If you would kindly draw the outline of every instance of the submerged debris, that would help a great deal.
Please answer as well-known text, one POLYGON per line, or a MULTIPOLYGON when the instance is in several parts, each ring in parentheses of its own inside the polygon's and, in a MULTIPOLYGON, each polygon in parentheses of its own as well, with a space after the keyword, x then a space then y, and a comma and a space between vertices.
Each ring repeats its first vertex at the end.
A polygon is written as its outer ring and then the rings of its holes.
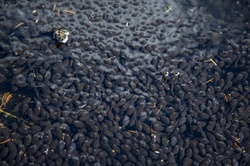
POLYGON ((54 32, 54 36, 53 37, 60 43, 64 43, 64 44, 68 41, 69 37, 70 34, 68 30, 62 28, 60 29, 59 29, 54 32))

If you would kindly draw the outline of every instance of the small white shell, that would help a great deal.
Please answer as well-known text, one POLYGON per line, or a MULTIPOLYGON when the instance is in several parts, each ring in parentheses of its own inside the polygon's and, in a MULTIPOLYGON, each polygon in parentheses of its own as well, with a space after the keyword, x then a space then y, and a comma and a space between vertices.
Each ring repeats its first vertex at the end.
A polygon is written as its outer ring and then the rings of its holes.
POLYGON ((54 33, 54 37, 58 42, 62 43, 66 43, 67 42, 69 38, 67 37, 71 34, 67 31, 69 30, 63 29, 58 29, 60 30, 56 30, 54 33))

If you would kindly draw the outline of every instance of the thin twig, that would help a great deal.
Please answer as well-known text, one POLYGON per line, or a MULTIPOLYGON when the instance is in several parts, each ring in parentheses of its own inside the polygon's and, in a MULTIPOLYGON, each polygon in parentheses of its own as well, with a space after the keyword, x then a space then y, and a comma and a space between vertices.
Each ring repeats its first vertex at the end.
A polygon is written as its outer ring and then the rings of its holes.
POLYGON ((52 11, 55 11, 56 7, 56 4, 54 4, 52 11))
POLYGON ((76 14, 76 12, 70 10, 66 10, 66 9, 62 11, 73 14, 76 14))
POLYGON ((13 28, 15 29, 24 24, 24 22, 22 22, 18 24, 13 28))
POLYGON ((12 140, 10 137, 9 139, 8 139, 4 141, 0 142, 0 144, 3 144, 8 142, 12 140))
POLYGON ((212 78, 207 81, 203 83, 206 84, 213 81, 215 79, 213 78, 212 78))

